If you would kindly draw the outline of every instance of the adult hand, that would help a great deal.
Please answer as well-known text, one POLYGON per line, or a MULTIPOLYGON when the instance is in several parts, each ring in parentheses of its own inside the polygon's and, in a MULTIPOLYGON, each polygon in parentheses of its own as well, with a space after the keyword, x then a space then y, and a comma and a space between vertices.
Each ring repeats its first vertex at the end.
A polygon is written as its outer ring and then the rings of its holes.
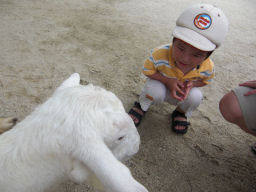
POLYGON ((181 101, 184 100, 184 96, 185 94, 184 90, 185 86, 184 86, 183 82, 180 81, 174 78, 168 78, 166 84, 166 85, 170 91, 172 97, 176 99, 181 101))
POLYGON ((244 94, 246 96, 247 96, 251 95, 256 94, 256 80, 252 80, 254 81, 249 81, 239 84, 239 86, 243 86, 252 88, 254 89, 244 94))

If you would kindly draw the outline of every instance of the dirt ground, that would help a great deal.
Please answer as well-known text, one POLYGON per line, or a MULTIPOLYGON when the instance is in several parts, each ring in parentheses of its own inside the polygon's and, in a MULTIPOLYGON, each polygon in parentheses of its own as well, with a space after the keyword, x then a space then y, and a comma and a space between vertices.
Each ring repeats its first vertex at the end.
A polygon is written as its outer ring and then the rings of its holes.
MULTIPOLYGON (((126 109, 130 108, 138 97, 143 84, 143 77, 141 71, 144 60, 148 57, 151 49, 157 46, 171 42, 171 33, 175 25, 175 20, 182 11, 193 3, 202 3, 198 0, 135 0, 0 0, 0 116, 16 116, 21 120, 32 111, 39 104, 46 100, 61 82, 74 72, 80 73, 83 82, 89 82, 103 87, 115 93, 123 102, 126 109)), ((220 114, 218 107, 218 103, 222 96, 241 82, 255 79, 256 69, 256 25, 256 0, 208 0, 203 2, 215 4, 222 8, 229 20, 229 32, 225 43, 211 56, 216 66, 216 76, 212 84, 203 88, 204 100, 198 109, 194 112, 190 121, 192 125, 185 136, 176 136, 170 129, 170 114, 175 107, 167 104, 151 107, 138 130, 141 136, 141 145, 139 153, 126 163, 137 180, 147 187, 150 192, 256 192, 256 156, 251 152, 250 147, 256 140, 256 138, 245 133, 236 126, 225 121, 220 114)), ((95 192, 92 186, 86 184, 78 185, 71 182, 62 184, 55 192, 95 192)))

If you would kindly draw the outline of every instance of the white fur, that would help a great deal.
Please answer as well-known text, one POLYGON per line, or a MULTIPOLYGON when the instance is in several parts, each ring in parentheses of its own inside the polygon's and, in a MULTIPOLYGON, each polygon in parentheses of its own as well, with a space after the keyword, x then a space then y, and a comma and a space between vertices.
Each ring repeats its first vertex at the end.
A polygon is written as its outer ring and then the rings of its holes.
POLYGON ((140 139, 139 135, 131 119, 125 111, 121 101, 112 93, 102 88, 91 85, 83 86, 79 84, 80 80, 79 74, 75 73, 66 80, 45 103, 40 106, 32 113, 10 130, 4 133, 0 137, 0 192, 42 192, 59 182, 69 179, 79 183, 89 180, 90 173, 93 173, 101 181, 107 192, 148 192, 145 188, 133 178, 129 170, 120 160, 124 160, 134 155, 139 150, 140 139))

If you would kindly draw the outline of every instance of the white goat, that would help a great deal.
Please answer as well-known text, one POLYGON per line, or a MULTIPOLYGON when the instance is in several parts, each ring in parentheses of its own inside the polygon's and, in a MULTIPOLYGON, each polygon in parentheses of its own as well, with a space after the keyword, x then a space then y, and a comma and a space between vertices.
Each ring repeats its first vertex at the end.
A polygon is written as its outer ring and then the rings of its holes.
POLYGON ((42 192, 52 188, 52 186, 67 179, 80 183, 89 179, 91 173, 95 174, 108 192, 147 192, 147 189, 135 180, 126 166, 120 162, 132 156, 139 150, 140 138, 132 120, 125 111, 121 101, 112 93, 104 89, 90 84, 86 86, 80 85, 80 75, 76 73, 66 79, 50 98, 22 121, 10 130, 4 133, 0 137, 0 192, 42 192))

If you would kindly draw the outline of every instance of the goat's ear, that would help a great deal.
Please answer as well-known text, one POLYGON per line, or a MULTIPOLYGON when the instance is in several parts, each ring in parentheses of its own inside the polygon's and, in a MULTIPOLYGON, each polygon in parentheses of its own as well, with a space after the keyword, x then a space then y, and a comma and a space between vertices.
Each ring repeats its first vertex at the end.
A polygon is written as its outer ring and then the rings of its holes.
POLYGON ((77 73, 75 73, 73 74, 61 84, 58 88, 58 89, 62 89, 70 87, 76 86, 80 84, 80 75, 77 73))

